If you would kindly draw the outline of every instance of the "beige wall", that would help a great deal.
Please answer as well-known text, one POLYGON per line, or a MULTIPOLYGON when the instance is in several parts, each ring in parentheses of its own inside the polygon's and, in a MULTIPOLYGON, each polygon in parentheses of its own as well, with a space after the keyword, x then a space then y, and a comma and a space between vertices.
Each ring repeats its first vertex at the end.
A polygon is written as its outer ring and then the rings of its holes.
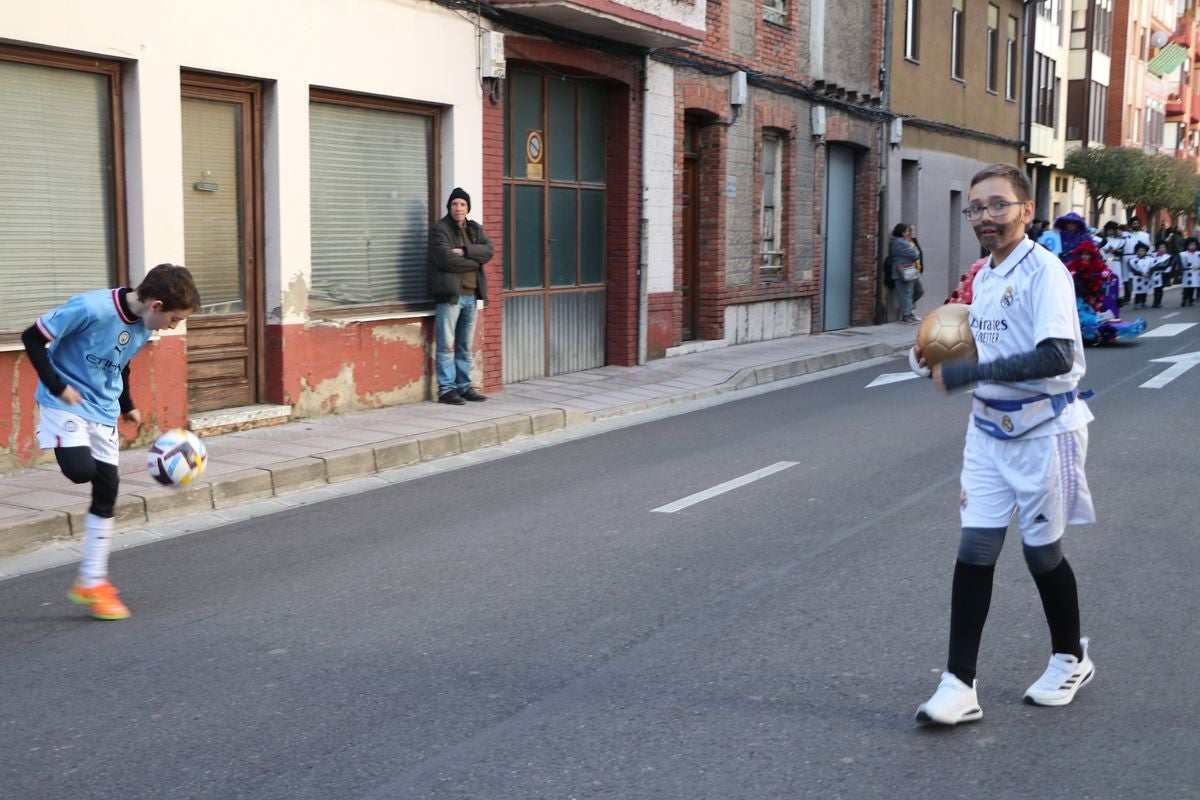
MULTIPOLYGON (((274 322, 305 322, 305 313, 282 302, 286 287, 311 275, 308 111, 310 86, 443 105, 440 177, 441 187, 460 185, 482 196, 482 96, 475 68, 476 29, 470 20, 435 5, 407 0, 281 0, 269 3, 222 0, 182 3, 140 0, 105 3, 88 0, 43 0, 37 3, 7 4, 1 36, 9 44, 90 54, 126 62, 123 102, 130 273, 135 282, 147 265, 184 259, 180 83, 181 69, 260 79, 265 85, 264 171, 267 308, 280 315, 274 322), (462 54, 456 61, 447 60, 447 53, 462 54)), ((472 215, 483 220, 499 218, 500 209, 479 207, 472 215)))
MULTIPOLYGON (((962 81, 951 78, 951 15, 949 2, 921 3, 921 17, 919 27, 919 63, 905 58, 905 4, 903 0, 895 0, 894 7, 890 106, 892 111, 906 116, 953 125, 1015 139, 1020 139, 1018 102, 1004 100, 1004 71, 1005 23, 1009 15, 1022 19, 1022 4, 1013 0, 999 0, 999 48, 997 94, 989 93, 986 88, 985 46, 989 4, 981 0, 966 0, 964 76, 962 81)), ((1022 81, 1024 61, 1018 37, 1018 81, 1022 81)))

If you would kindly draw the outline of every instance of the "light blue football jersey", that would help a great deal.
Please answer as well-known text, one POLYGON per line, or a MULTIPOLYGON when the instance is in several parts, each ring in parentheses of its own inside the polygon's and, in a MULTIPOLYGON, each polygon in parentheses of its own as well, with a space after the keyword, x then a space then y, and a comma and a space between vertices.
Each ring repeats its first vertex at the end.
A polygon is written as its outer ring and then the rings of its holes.
POLYGON ((52 366, 66 383, 80 392, 83 401, 73 406, 50 393, 40 381, 35 396, 38 403, 46 407, 61 409, 100 424, 115 425, 120 412, 119 400, 123 387, 122 370, 152 336, 140 318, 130 315, 122 305, 117 289, 103 289, 80 294, 40 317, 35 324, 50 342, 48 355, 52 366))

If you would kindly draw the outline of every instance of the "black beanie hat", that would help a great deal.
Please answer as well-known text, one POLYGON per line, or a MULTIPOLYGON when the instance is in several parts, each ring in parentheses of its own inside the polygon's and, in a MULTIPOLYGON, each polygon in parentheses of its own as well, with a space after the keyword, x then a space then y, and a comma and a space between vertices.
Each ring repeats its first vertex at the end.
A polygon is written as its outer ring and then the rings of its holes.
POLYGON ((462 199, 467 203, 468 213, 471 208, 471 200, 469 194, 460 187, 456 187, 452 191, 447 202, 447 210, 448 212, 452 202, 456 199, 462 199))

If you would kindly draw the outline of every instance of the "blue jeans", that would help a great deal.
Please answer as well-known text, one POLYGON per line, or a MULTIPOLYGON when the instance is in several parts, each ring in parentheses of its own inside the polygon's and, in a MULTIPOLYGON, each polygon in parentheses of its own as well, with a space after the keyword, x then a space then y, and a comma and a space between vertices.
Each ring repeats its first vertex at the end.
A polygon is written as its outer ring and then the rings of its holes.
POLYGON ((896 275, 895 289, 899 303, 899 309, 901 317, 907 317, 913 315, 913 293, 915 282, 904 282, 896 275))
POLYGON ((458 297, 456 301, 438 304, 436 312, 436 372, 439 398, 451 390, 464 391, 471 387, 472 345, 476 320, 476 298, 474 294, 469 295, 463 294, 458 297))

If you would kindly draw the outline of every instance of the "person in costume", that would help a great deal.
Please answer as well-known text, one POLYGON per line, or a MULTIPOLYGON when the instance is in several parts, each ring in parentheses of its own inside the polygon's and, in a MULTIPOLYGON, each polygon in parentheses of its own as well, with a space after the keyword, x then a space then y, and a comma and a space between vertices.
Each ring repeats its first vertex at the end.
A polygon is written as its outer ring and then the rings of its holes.
POLYGON ((1151 286, 1153 293, 1153 301, 1152 308, 1161 308, 1164 287, 1176 261, 1176 256, 1170 252, 1168 243, 1164 240, 1157 244, 1151 276, 1151 286))
POLYGON ((1061 244, 1060 257, 1064 264, 1069 264, 1074 257, 1076 248, 1084 241, 1092 241, 1091 235, 1088 231, 1086 221, 1077 213, 1071 212, 1055 219, 1054 228, 1059 234, 1059 239, 1061 244))
POLYGON ((1148 253, 1151 249, 1151 243, 1149 234, 1143 230, 1141 220, 1135 216, 1128 222, 1128 230, 1124 238, 1125 242, 1124 257, 1122 274, 1125 282, 1124 293, 1125 303, 1129 300, 1133 287, 1133 277, 1129 268, 1129 261, 1137 255, 1136 248, 1139 243, 1144 244, 1148 253))
POLYGON ((1096 245, 1091 240, 1086 240, 1077 245, 1069 262, 1065 262, 1074 280, 1076 296, 1097 312, 1104 312, 1105 284, 1111 275, 1096 245))
POLYGON ((997 163, 977 173, 971 180, 965 214, 989 258, 972 279, 969 316, 979 361, 953 360, 928 367, 915 346, 909 360, 929 371, 936 387, 948 393, 977 383, 963 454, 960 509, 961 533, 951 589, 950 639, 946 667, 936 692, 916 710, 920 722, 953 725, 982 719, 975 674, 981 637, 991 602, 994 573, 1010 519, 1015 512, 1027 565, 1037 587, 1050 632, 1051 655, 1045 672, 1024 692, 1025 701, 1039 706, 1065 706, 1096 674, 1087 639, 1080 636, 1080 612, 1075 574, 1063 554, 1061 542, 1066 525, 1089 523, 1095 519, 1085 471, 1090 409, 1075 392, 1086 368, 1072 277, 1059 259, 1023 236, 1034 210, 1029 180, 1019 167, 997 163))
POLYGON ((1182 266, 1182 298, 1181 307, 1193 306, 1196 298, 1197 292, 1200 288, 1200 241, 1195 237, 1189 237, 1186 241, 1186 249, 1179 255, 1182 266))
POLYGON ((1153 286, 1153 269, 1159 258, 1149 253, 1149 245, 1140 241, 1134 245, 1134 253, 1132 257, 1128 258, 1125 265, 1132 280, 1132 287, 1134 308, 1139 310, 1147 308, 1146 299, 1153 286))
MULTIPOLYGON (((1120 226, 1115 220, 1111 220, 1104 225, 1105 241, 1101 248, 1109 270, 1113 273, 1119 285, 1123 287, 1125 282, 1123 267, 1126 234, 1120 230, 1120 226)), ((1119 302, 1128 302, 1129 297, 1123 296, 1119 302)))

